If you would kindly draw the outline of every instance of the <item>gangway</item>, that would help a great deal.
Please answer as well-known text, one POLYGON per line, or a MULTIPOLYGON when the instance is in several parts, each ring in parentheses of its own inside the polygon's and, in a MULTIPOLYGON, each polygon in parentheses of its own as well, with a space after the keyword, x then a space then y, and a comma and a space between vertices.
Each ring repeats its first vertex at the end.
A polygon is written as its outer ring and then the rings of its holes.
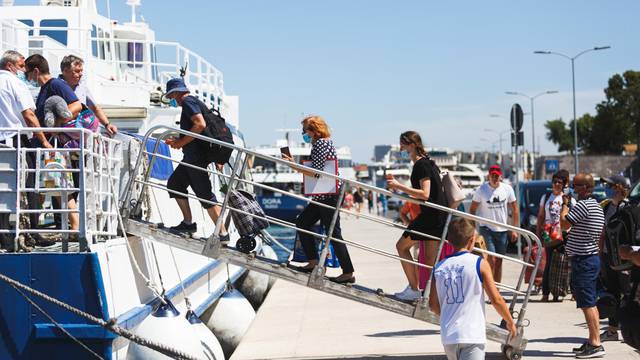
MULTIPOLYGON (((152 136, 156 141, 154 151, 140 151, 133 174, 127 186, 126 196, 121 209, 128 234, 145 238, 194 253, 199 254, 327 293, 433 324, 439 324, 439 317, 429 310, 428 303, 430 284, 433 278, 433 272, 421 299, 412 303, 402 301, 385 294, 383 290, 364 287, 360 285, 340 284, 329 281, 325 276, 326 270, 325 261, 328 255, 330 242, 335 241, 380 255, 426 268, 430 266, 401 258, 394 254, 359 243, 297 228, 294 224, 268 216, 258 216, 230 206, 227 197, 221 202, 215 202, 186 193, 180 193, 167 189, 165 185, 148 180, 154 160, 159 158, 182 164, 227 179, 228 192, 242 185, 260 187, 335 210, 332 221, 325 234, 332 234, 339 213, 356 214, 339 207, 333 207, 253 181, 243 176, 249 157, 257 157, 295 167, 303 167, 283 160, 186 131, 160 125, 149 129, 143 140, 142 150, 152 136), (248 254, 221 243, 218 235, 225 216, 230 211, 241 213, 247 216, 259 217, 271 223, 308 233, 324 241, 319 263, 310 274, 288 267, 288 262, 281 262, 259 256, 252 252, 248 254), (179 194, 191 199, 222 206, 221 215, 215 225, 212 235, 205 239, 171 233, 161 226, 140 220, 141 202, 135 196, 143 193, 149 187, 179 194), (176 133, 228 147, 234 150, 230 175, 184 163, 158 153, 158 143, 165 138, 176 133), (143 174, 141 165, 148 156, 150 162, 143 174)), ((540 261, 539 256, 530 264, 530 251, 524 260, 516 259, 475 248, 480 252, 519 264, 522 268, 514 286, 497 283, 498 288, 513 294, 509 307, 516 323, 517 336, 512 338, 507 330, 495 324, 486 324, 486 337, 502 345, 503 354, 509 359, 520 359, 527 343, 523 329, 530 324, 525 316, 537 269, 540 261), (532 268, 528 284, 523 286, 526 268, 532 268)), ((415 231, 410 231, 439 242, 438 255, 442 251, 449 223, 454 216, 467 218, 478 223, 497 225, 518 233, 528 245, 541 247, 541 243, 537 236, 526 230, 492 221, 442 206, 396 194, 390 191, 313 169, 304 167, 308 171, 340 180, 342 184, 337 204, 341 204, 347 185, 373 191, 377 193, 437 209, 447 213, 446 225, 440 238, 415 231)), ((360 218, 407 230, 404 226, 368 214, 357 214, 360 218)))

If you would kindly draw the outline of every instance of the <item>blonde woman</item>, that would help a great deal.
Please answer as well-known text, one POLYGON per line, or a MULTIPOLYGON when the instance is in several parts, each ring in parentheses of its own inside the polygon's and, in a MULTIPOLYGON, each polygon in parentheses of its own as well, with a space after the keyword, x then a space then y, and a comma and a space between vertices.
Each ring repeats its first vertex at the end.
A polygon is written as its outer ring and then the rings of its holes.
MULTIPOLYGON (((311 167, 317 170, 323 170, 326 161, 332 159, 338 160, 335 147, 330 137, 330 131, 324 119, 319 116, 308 116, 302 122, 302 135, 305 142, 313 145, 310 153, 311 167)), ((329 229, 335 210, 309 203, 298 217, 295 224, 299 228, 311 231, 314 224, 319 220, 326 231, 329 229)), ((331 241, 343 272, 340 276, 328 279, 338 283, 355 283, 354 270, 346 245, 336 241, 331 241)), ((316 248, 314 236, 300 231, 298 235, 306 256, 309 260, 308 264, 300 269, 310 273, 318 263, 318 252, 316 248)), ((313 195, 312 200, 334 207, 338 207, 337 201, 338 195, 313 195)), ((339 213, 331 236, 336 239, 342 239, 339 213)), ((308 176, 318 176, 313 172, 296 168, 296 170, 308 176)), ((293 161, 290 156, 283 154, 284 160, 293 161)))

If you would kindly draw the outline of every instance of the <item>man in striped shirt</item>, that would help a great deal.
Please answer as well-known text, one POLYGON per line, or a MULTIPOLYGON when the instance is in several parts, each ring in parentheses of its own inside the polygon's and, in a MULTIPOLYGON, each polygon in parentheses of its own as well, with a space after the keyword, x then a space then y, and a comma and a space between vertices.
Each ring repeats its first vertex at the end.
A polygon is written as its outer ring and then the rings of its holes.
POLYGON ((573 349, 577 358, 591 358, 604 356, 605 351, 600 342, 599 329, 599 315, 596 305, 596 283, 600 268, 599 249, 598 242, 604 226, 604 213, 598 202, 591 196, 595 184, 592 176, 584 173, 578 173, 573 180, 573 187, 578 199, 578 203, 569 210, 570 196, 563 196, 563 202, 560 216, 561 228, 569 231, 565 244, 565 251, 570 258, 571 268, 571 289, 575 298, 577 307, 583 311, 589 332, 589 339, 581 347, 573 349))

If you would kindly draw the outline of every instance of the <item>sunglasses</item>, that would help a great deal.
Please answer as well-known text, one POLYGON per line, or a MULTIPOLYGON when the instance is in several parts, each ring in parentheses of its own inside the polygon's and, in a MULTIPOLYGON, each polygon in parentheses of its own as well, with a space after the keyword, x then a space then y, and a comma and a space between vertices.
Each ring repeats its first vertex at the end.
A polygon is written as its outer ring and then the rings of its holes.
POLYGON ((564 181, 559 179, 555 179, 557 180, 553 180, 552 183, 555 184, 559 184, 564 185, 564 181))
POLYGON ((583 186, 586 187, 587 185, 588 184, 580 183, 574 183, 572 186, 572 188, 583 187, 583 186))

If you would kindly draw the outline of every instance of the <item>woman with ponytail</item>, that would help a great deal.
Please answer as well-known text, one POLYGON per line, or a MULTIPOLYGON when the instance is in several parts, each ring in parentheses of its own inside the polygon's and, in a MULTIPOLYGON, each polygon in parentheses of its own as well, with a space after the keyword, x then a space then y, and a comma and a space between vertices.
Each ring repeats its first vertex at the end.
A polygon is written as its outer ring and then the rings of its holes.
MULTIPOLYGON (((388 174, 387 185, 389 189, 400 191, 417 200, 430 202, 438 205, 447 206, 441 180, 439 167, 430 159, 424 147, 420 135, 414 131, 406 131, 400 135, 400 145, 401 151, 407 153, 414 164, 411 175, 411 187, 401 184, 388 174)), ((438 240, 441 236, 446 218, 445 213, 421 204, 420 214, 412 220, 408 227, 396 244, 399 257, 412 261, 411 248, 420 241, 426 241, 426 265, 434 266, 437 254, 438 240), (415 231, 432 236, 432 238, 410 232, 415 231)), ((412 301, 420 298, 422 294, 419 288, 419 279, 414 265, 406 262, 400 262, 409 284, 403 291, 393 295, 399 300, 412 301)))

